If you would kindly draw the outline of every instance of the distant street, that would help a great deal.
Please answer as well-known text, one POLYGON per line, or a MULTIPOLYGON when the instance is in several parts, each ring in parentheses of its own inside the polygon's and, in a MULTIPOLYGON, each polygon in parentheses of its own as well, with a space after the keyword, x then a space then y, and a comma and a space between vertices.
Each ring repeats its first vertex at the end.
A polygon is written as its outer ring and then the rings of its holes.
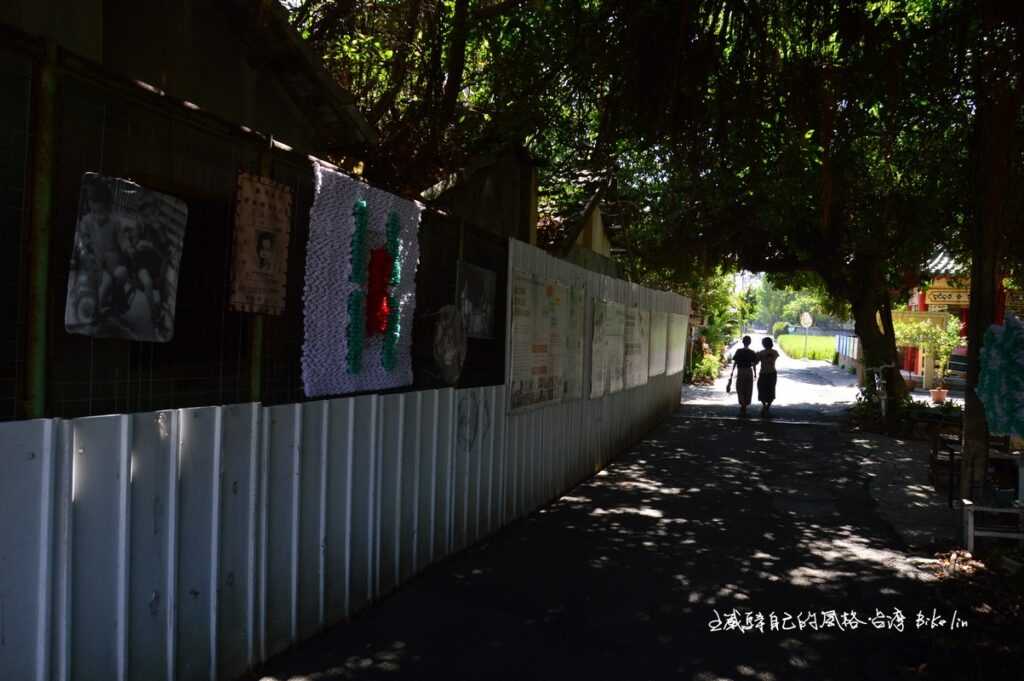
MULTIPOLYGON (((779 376, 776 393, 777 398, 772 407, 772 416, 777 419, 816 420, 836 420, 850 404, 854 402, 858 393, 856 376, 826 361, 792 359, 775 344, 781 355, 776 365, 779 376)), ((711 386, 685 386, 682 398, 685 412, 689 415, 718 416, 737 416, 738 404, 735 390, 730 394, 725 391, 731 366, 726 366, 721 377, 711 386)), ((755 386, 750 418, 759 418, 760 407, 755 386)), ((751 349, 760 350, 763 334, 750 334, 752 339, 751 349)), ((728 349, 727 356, 731 358, 733 352, 741 346, 737 342, 728 349)))

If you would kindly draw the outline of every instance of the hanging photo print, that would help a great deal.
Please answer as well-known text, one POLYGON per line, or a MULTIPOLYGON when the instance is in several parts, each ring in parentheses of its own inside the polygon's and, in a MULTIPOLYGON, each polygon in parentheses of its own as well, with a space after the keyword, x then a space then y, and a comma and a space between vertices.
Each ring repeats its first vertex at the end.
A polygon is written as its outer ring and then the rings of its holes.
POLYGON ((67 332, 90 336, 144 341, 167 342, 173 338, 176 288, 187 218, 187 205, 176 198, 144 188, 127 180, 86 173, 82 178, 78 216, 69 274, 65 321, 67 332))
POLYGON ((302 368, 305 393, 309 397, 385 389, 412 384, 411 344, 412 324, 415 305, 415 279, 419 253, 417 232, 420 220, 420 206, 314 163, 315 195, 311 211, 304 297, 304 338, 302 368))
POLYGON ((285 307, 292 197, 290 188, 267 178, 240 172, 238 178, 230 307, 237 311, 276 315, 282 314, 285 307))
POLYGON ((495 317, 496 275, 494 271, 482 268, 461 260, 459 261, 458 286, 463 318, 467 337, 473 338, 494 339, 495 317))

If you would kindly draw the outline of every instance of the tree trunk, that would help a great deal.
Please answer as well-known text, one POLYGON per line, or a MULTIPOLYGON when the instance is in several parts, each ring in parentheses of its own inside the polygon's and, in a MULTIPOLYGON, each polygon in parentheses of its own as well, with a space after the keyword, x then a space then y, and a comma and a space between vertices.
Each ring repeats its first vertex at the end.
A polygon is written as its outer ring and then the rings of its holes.
MULTIPOLYGON (((898 366, 898 359, 892 322, 890 303, 887 294, 882 297, 864 296, 852 301, 851 305, 855 322, 855 330, 860 340, 865 368, 882 366, 888 364, 895 366, 884 371, 887 388, 888 402, 906 395, 906 387, 898 366), (879 328, 879 316, 883 326, 879 328)), ((865 371, 865 386, 869 393, 874 393, 874 385, 869 372, 865 371)), ((893 410, 889 409, 888 414, 892 420, 893 410)))
MULTIPOLYGON (((975 391, 980 373, 980 352, 985 332, 995 320, 1001 240, 1008 236, 1015 218, 1009 211, 1010 196, 1016 191, 1014 162, 1017 151, 1016 119, 1022 98, 1021 85, 1007 65, 1014 46, 996 41, 990 48, 983 51, 974 80, 987 86, 979 89, 974 139, 975 185, 977 200, 976 223, 972 237, 972 260, 968 326, 968 364, 960 491, 962 497, 974 500, 980 499, 985 486, 987 474, 989 432, 983 406, 975 391)), ((1011 3, 990 0, 980 4, 983 32, 988 35, 1000 35, 999 30, 1005 23, 1020 22, 1020 17, 1012 17, 1011 3)))

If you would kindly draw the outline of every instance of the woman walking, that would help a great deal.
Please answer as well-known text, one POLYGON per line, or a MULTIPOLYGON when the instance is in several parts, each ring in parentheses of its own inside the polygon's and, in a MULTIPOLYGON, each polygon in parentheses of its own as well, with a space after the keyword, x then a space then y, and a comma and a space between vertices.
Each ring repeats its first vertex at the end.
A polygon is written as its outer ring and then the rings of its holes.
POLYGON ((775 364, 779 356, 779 352, 773 349, 773 342, 771 338, 766 337, 761 340, 764 349, 756 354, 757 360, 761 365, 761 373, 757 381, 758 399, 762 404, 761 416, 767 416, 771 405, 775 399, 777 379, 777 374, 775 364))
POLYGON ((733 371, 736 375, 736 385, 737 395, 740 407, 740 415, 744 417, 751 402, 755 374, 754 367, 758 360, 758 354, 749 348, 752 339, 748 336, 744 336, 742 340, 743 347, 735 352, 733 356, 733 371))

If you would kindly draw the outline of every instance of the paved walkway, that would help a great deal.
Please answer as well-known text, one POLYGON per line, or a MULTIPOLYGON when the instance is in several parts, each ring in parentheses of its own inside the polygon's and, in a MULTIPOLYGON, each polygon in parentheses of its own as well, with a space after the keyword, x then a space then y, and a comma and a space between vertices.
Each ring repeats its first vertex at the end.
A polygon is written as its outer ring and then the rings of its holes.
MULTIPOLYGON (((856 376, 834 366, 829 362, 817 360, 795 360, 784 354, 780 346, 775 345, 781 356, 777 361, 778 380, 776 392, 777 399, 772 408, 773 417, 778 419, 817 420, 834 420, 840 418, 850 404, 854 402, 858 393, 856 376)), ((711 386, 686 386, 682 399, 689 413, 697 415, 736 415, 738 411, 737 394, 725 392, 731 367, 727 367, 720 378, 711 386)), ((755 385, 752 404, 748 411, 751 418, 758 418, 761 406, 757 399, 757 391, 755 385)), ((760 351, 762 335, 752 334, 752 349, 760 351)), ((741 346, 737 342, 726 351, 729 357, 741 346)))
POLYGON ((972 629, 918 631, 914 625, 918 610, 950 618, 955 610, 970 622, 974 603, 945 594, 933 578, 931 551, 943 547, 944 538, 928 531, 905 542, 897 529, 902 512, 916 506, 924 526, 934 525, 935 504, 913 474, 916 452, 895 441, 846 432, 835 422, 804 426, 781 417, 773 421, 735 418, 732 407, 720 414, 697 413, 686 405, 645 440, 598 475, 550 505, 477 546, 427 570, 386 601, 273 661, 261 672, 266 678, 335 681, 341 679, 651 679, 792 681, 1011 678, 985 669, 991 662, 948 650, 949 644, 973 648, 972 629), (713 621, 735 609, 765 616, 765 631, 711 631, 713 621), (822 611, 855 612, 863 623, 854 630, 823 626, 822 611), (891 619, 897 607, 906 616, 905 631, 876 630, 869 621, 879 609, 891 619), (796 624, 814 611, 818 629, 796 624), (779 631, 771 631, 771 612, 780 618, 779 631))

